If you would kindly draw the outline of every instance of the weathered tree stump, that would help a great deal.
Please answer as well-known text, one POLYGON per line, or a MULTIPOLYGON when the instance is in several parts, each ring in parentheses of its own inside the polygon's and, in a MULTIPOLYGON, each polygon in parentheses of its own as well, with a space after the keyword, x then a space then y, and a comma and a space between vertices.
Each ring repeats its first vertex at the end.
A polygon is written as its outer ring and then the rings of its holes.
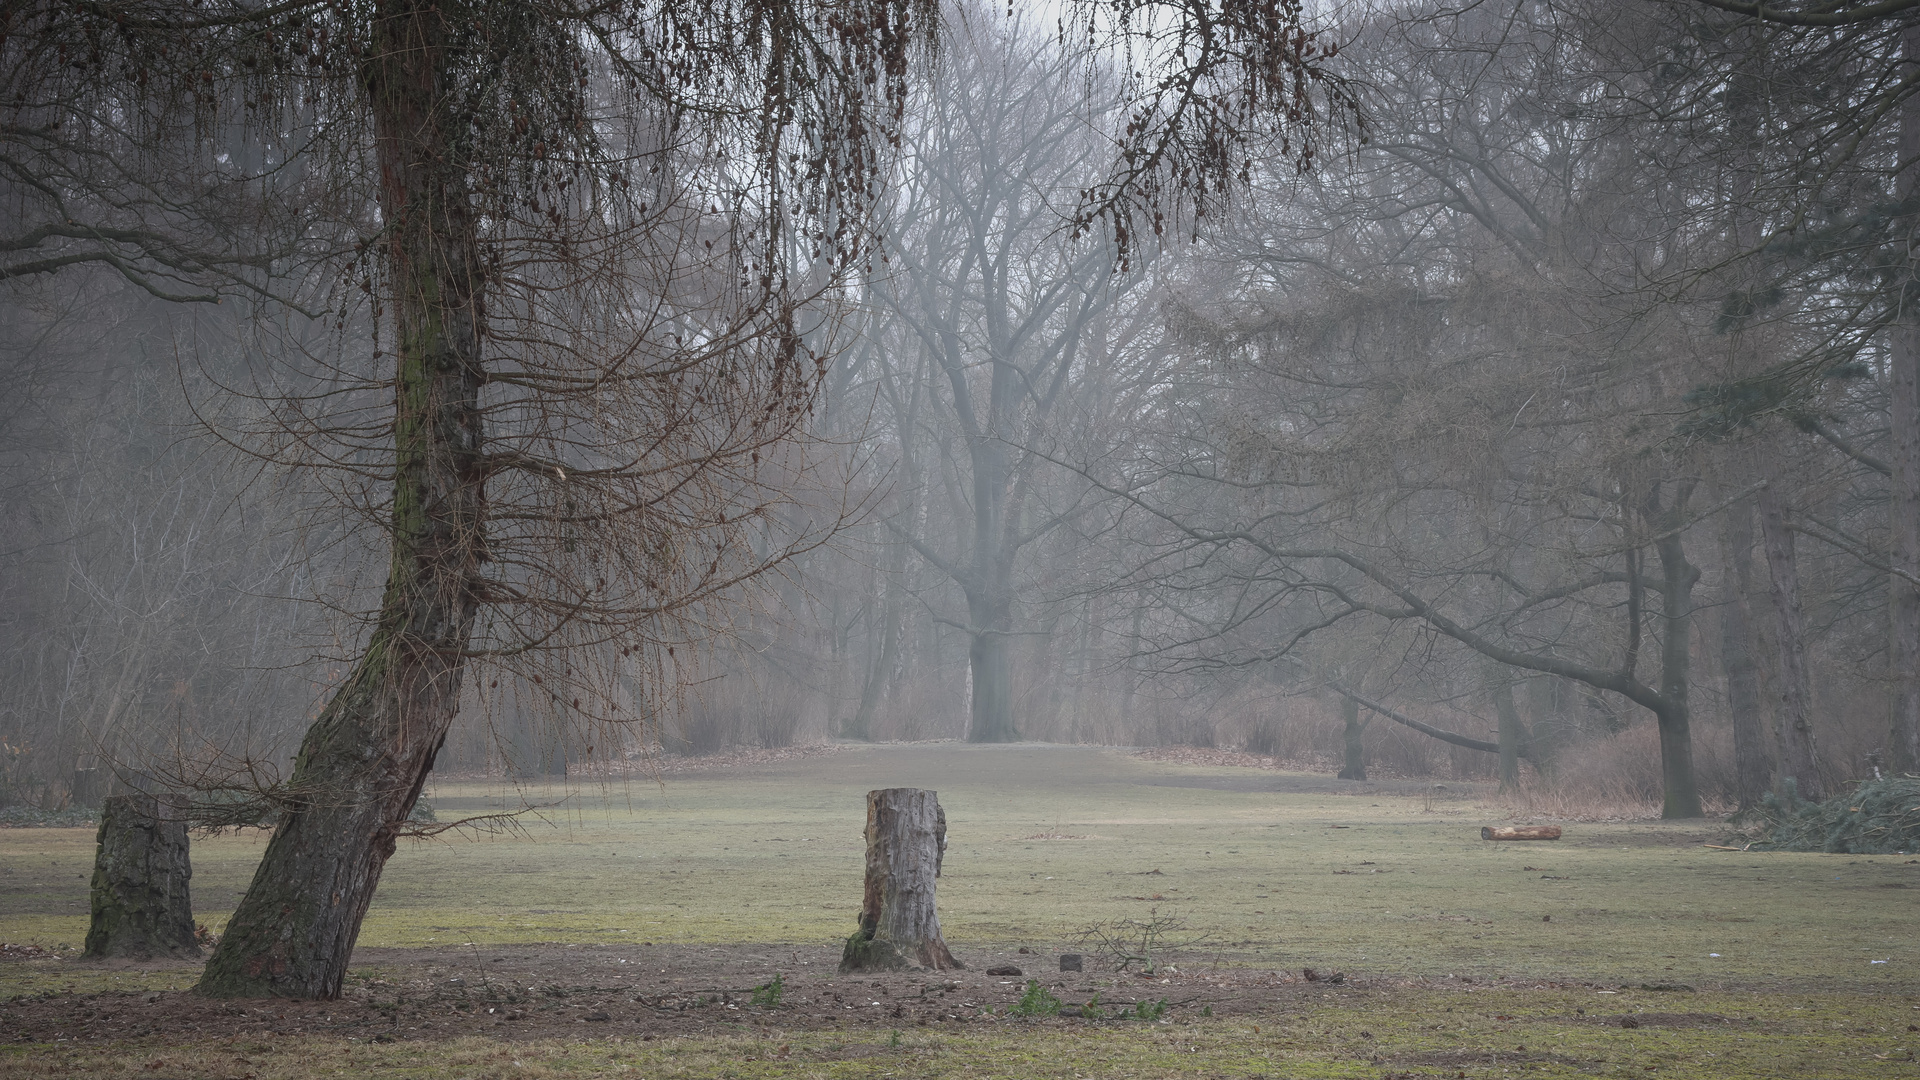
POLYGON ((940 932, 935 907, 935 879, 939 877, 945 846, 946 822, 934 791, 909 788, 870 790, 867 801, 865 889, 858 930, 846 941, 840 972, 891 970, 913 967, 941 970, 964 968, 946 948, 940 932))
POLYGON ((86 958, 196 958, 202 953, 195 937, 189 890, 191 872, 186 821, 180 807, 143 792, 109 796, 103 800, 91 894, 91 922, 85 943, 86 958))
POLYGON ((1482 839, 1492 841, 1537 840, 1559 840, 1563 832, 1559 826, 1537 826, 1493 827, 1489 826, 1481 828, 1482 839))
POLYGON ((69 787, 69 803, 77 807, 91 808, 100 806, 107 793, 108 782, 111 775, 109 770, 97 767, 86 768, 75 767, 69 787))

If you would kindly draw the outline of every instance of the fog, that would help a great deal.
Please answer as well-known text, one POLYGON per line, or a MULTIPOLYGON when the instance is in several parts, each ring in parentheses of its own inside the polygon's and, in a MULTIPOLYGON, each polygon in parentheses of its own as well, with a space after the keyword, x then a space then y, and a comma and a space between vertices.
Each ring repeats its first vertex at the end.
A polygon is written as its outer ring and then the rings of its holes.
MULTIPOLYGON (((775 141, 769 182, 741 178, 760 112, 696 138, 652 108, 616 109, 625 76, 582 64, 577 83, 617 181, 568 180, 525 147, 474 191, 474 232, 494 277, 475 340, 491 367, 471 380, 476 494, 458 529, 408 548, 406 381, 391 366, 417 329, 382 300, 402 272, 368 254, 405 229, 367 193, 377 133, 338 124, 325 95, 288 103, 279 138, 248 129, 241 83, 178 159, 127 151, 116 170, 75 166, 117 149, 9 128, 0 314, 0 804, 50 811, 97 804, 118 775, 286 810, 296 748, 362 686, 407 560, 465 543, 464 600, 435 646, 440 773, 591 779, 638 761, 843 740, 1073 743, 1204 748, 1347 777, 1485 779, 1538 806, 1655 808, 1673 818, 1750 808, 1789 780, 1807 797, 1920 763, 1920 333, 1914 312, 1916 92, 1906 16, 1818 27, 1765 24, 1694 2, 1348 5, 1317 23, 1311 76, 1277 120, 1224 93, 1209 125, 1162 129, 1151 53, 1086 44, 1050 17, 961 5, 925 62, 887 66, 870 160, 775 141), (857 227, 801 196, 816 179, 860 194, 857 227)), ((66 107, 44 70, 22 66, 7 89, 49 115, 66 107)))

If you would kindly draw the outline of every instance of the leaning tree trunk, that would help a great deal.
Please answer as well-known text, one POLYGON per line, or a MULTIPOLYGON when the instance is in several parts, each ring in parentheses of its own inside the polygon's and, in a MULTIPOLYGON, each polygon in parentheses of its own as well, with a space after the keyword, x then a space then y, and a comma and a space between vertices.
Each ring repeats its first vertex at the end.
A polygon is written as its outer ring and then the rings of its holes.
POLYGON ((103 799, 91 893, 91 921, 85 942, 86 959, 123 958, 141 960, 165 958, 196 958, 202 954, 196 939, 190 899, 191 872, 187 826, 180 802, 139 791, 103 799))
POLYGON ((965 967, 949 953, 941 936, 935 906, 935 881, 939 877, 945 845, 946 821, 934 791, 909 788, 870 790, 867 799, 865 888, 858 930, 847 940, 840 971, 896 970, 909 967, 945 970, 965 967))
POLYGON ((434 4, 387 0, 376 7, 362 81, 373 119, 396 364, 395 456, 390 570, 379 613, 364 654, 309 730, 294 764, 288 801, 258 870, 196 989, 210 996, 335 997, 385 863, 430 771, 455 712, 475 610, 481 536, 483 469, 480 414, 480 265, 466 191, 444 107, 445 42, 458 30, 434 4))

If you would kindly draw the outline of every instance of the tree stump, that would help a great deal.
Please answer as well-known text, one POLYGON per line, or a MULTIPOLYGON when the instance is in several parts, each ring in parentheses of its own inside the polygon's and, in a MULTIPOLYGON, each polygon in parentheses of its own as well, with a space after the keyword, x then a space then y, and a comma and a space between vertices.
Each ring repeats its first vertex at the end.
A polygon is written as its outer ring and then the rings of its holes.
POLYGON ((909 788, 870 790, 867 801, 865 888, 858 931, 847 940, 839 970, 844 973, 916 967, 937 970, 964 968, 947 949, 941 936, 935 908, 935 880, 939 876, 945 847, 946 822, 934 791, 909 788))
POLYGON ((107 793, 108 782, 111 775, 110 770, 97 767, 89 768, 75 767, 69 787, 69 801, 72 806, 91 808, 100 806, 107 793))
POLYGON ((178 805, 143 792, 109 796, 103 800, 97 843, 96 865, 91 884, 91 922, 84 946, 86 958, 196 958, 202 953, 195 937, 189 890, 191 874, 186 820, 178 805))

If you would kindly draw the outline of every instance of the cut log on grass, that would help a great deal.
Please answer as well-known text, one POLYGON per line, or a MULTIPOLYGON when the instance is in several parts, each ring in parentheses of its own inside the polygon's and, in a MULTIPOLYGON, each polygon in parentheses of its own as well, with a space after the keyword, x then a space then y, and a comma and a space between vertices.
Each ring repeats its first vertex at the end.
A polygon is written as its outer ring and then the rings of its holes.
POLYGON ((202 952, 196 940, 188 886, 191 874, 186 819, 178 802, 137 791, 104 798, 97 840, 96 864, 91 886, 91 925, 85 940, 85 956, 90 959, 123 958, 139 960, 198 957, 202 952))
POLYGON ((840 972, 895 970, 910 967, 943 970, 962 968, 942 941, 935 908, 935 887, 945 847, 946 822, 934 791, 920 789, 900 788, 869 791, 867 802, 865 889, 858 931, 846 941, 840 972))
POLYGON ((1547 840, 1559 840, 1563 832, 1559 826, 1519 826, 1517 827, 1482 827, 1481 834, 1483 839, 1491 841, 1547 840))

